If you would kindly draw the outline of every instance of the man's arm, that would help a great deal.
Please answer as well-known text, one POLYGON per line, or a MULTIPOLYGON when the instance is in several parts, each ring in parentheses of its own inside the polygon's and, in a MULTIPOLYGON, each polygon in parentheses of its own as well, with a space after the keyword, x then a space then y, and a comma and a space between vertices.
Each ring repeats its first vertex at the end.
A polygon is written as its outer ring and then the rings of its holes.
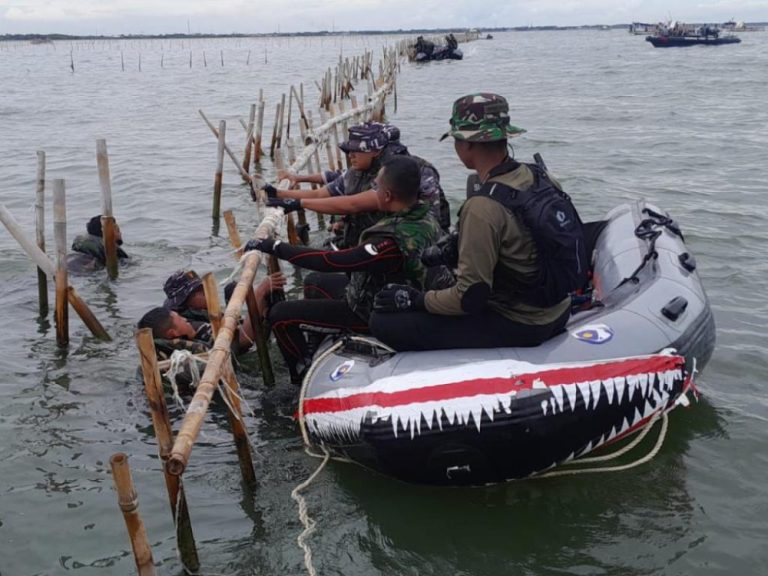
POLYGON ((369 190, 350 196, 334 196, 319 198, 301 198, 301 208, 325 214, 334 214, 338 215, 353 214, 377 211, 378 209, 377 193, 373 190, 369 190))
POLYGON ((482 197, 469 199, 461 211, 460 221, 459 254, 457 281, 454 286, 442 290, 428 291, 425 295, 425 305, 428 312, 436 314, 451 315, 459 315, 478 312, 484 308, 493 286, 493 273, 498 260, 502 232, 503 218, 500 207, 494 200, 482 197))
POLYGON ((300 246, 295 246, 270 239, 251 240, 245 246, 246 251, 255 249, 287 261, 294 265, 320 272, 345 272, 366 271, 376 273, 389 273, 399 271, 404 263, 404 257, 393 239, 385 238, 378 240, 372 240, 360 246, 344 250, 330 251, 300 246))

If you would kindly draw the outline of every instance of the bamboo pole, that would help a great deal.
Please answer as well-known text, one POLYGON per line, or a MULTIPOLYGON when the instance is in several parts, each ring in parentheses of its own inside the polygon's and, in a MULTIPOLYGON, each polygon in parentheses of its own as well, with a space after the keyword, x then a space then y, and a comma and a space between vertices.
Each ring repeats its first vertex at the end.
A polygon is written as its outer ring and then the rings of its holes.
MULTIPOLYGON (((167 466, 168 471, 176 476, 182 474, 188 463, 192 447, 199 433, 213 393, 224 368, 230 357, 230 346, 237 327, 237 320, 248 290, 252 287, 254 277, 262 256, 259 251, 250 251, 246 257, 240 279, 226 308, 220 331, 209 354, 209 359, 194 396, 190 404, 174 444, 167 466)), ((267 208, 265 216, 255 233, 255 237, 260 238, 271 236, 278 227, 283 214, 282 209, 267 208)))
POLYGON ((158 454, 163 464, 163 471, 173 520, 176 527, 177 544, 183 565, 189 571, 196 572, 200 565, 184 490, 182 479, 168 473, 165 467, 173 445, 173 432, 167 407, 151 329, 145 328, 135 332, 136 343, 139 350, 145 390, 147 397, 158 447, 158 454))
MULTIPOLYGON (((310 161, 308 165, 308 173, 321 173, 322 169, 320 161, 320 154, 316 146, 313 153, 310 157, 310 161)), ((319 230, 323 230, 325 227, 324 216, 320 212, 316 212, 317 221, 319 230)), ((312 130, 312 115, 311 111, 307 111, 306 123, 308 130, 312 130)), ((313 189, 317 189, 318 185, 312 182, 311 187, 313 189)), ((307 142, 306 137, 304 137, 304 142, 307 142)), ((327 138, 326 143, 327 145, 327 138)))
MULTIPOLYGON (((326 154, 327 156, 329 169, 332 171, 341 170, 341 163, 337 164, 333 151, 330 138, 325 137, 325 142, 326 154)), ((321 123, 325 124, 327 119, 327 115, 326 111, 321 107, 319 111, 321 123)))
POLYGON ((255 126, 256 104, 251 104, 250 106, 246 142, 243 159, 243 169, 245 172, 250 174, 251 153, 253 145, 253 133, 255 126))
MULTIPOLYGON (((220 389, 221 394, 226 395, 225 402, 228 408, 228 416, 238 454, 238 458, 243 479, 249 485, 254 485, 256 480, 247 432, 244 423, 238 393, 240 388, 233 370, 230 357, 224 366, 223 379, 226 384, 226 389, 220 389)), ((206 299, 208 314, 214 337, 217 337, 221 329, 222 316, 218 293, 217 285, 213 274, 209 272, 203 276, 202 280, 206 299)))
POLYGON ((275 150, 277 142, 277 136, 278 126, 280 115, 280 103, 278 103, 276 107, 276 111, 275 118, 270 146, 270 158, 274 159, 275 150))
POLYGON ((282 146, 284 126, 284 121, 286 113, 286 97, 284 93, 282 95, 280 108, 279 125, 276 148, 281 148, 282 146))
POLYGON ((68 284, 67 265, 66 218, 65 185, 63 179, 54 179, 53 184, 53 203, 54 209, 53 220, 56 255, 56 273, 55 277, 56 293, 55 306, 56 334, 57 344, 61 347, 67 346, 69 342, 67 288, 68 284))
MULTIPOLYGON (((338 132, 338 124, 334 124, 332 132, 334 144, 333 148, 334 148, 336 156, 336 162, 340 171, 342 168, 342 152, 339 146, 340 140, 338 132)), ((346 121, 343 121, 342 125, 344 130, 344 140, 348 139, 348 125, 346 121)), ((337 116, 337 114, 335 106, 331 104, 329 107, 331 116, 332 118, 337 116)), ((349 167, 349 159, 347 155, 344 155, 344 160, 347 170, 349 167)), ((339 104, 342 109, 342 117, 343 115, 343 102, 339 104)))
POLYGON ((128 462, 128 456, 123 453, 116 453, 109 459, 113 475, 113 479, 118 495, 118 501, 128 532, 139 576, 152 576, 156 574, 150 546, 148 542, 146 530, 138 511, 138 496, 135 490, 128 462))
MULTIPOLYGON (((274 374, 270 357, 266 333, 258 306, 253 287, 246 294, 246 302, 249 315, 254 332, 263 380, 266 386, 270 386, 274 385, 274 374)), ((242 254, 241 239, 236 224, 234 215, 230 209, 224 213, 224 218, 228 228, 230 241, 235 250, 235 257, 238 261, 242 254)))
POLYGON ((102 238, 105 250, 107 272, 110 279, 116 279, 118 275, 118 267, 117 244, 115 221, 113 214, 109 162, 106 141, 105 139, 97 139, 97 162, 102 201, 101 221, 102 225, 102 238))
MULTIPOLYGON (((252 190, 254 184, 253 179, 248 173, 243 171, 242 167, 232 151, 225 141, 224 145, 224 149, 227 154, 235 165, 243 178, 251 184, 252 190)), ((208 119, 202 110, 197 110, 213 134, 218 139, 219 137, 219 132, 208 119)), ((253 192, 252 196, 255 196, 255 190, 253 192)))
POLYGON ((242 243, 236 224, 234 215, 232 210, 228 210, 223 213, 223 215, 228 231, 230 241, 235 250, 235 257, 238 261, 242 255, 242 243))
POLYGON ((259 163, 263 153, 262 146, 262 139, 264 115, 265 103, 261 97, 258 106, 258 115, 255 141, 254 156, 254 163, 259 163))
MULTIPOLYGON (((289 164, 294 164, 296 157, 295 150, 295 146, 294 142, 292 138, 287 138, 287 144, 288 160, 289 164)), ((306 214, 304 209, 298 209, 297 214, 298 226, 307 227, 307 223, 306 214)), ((300 239, 302 234, 299 234, 300 239)))
POLYGON ((292 84, 290 87, 289 93, 288 110, 287 114, 286 135, 286 139, 290 138, 291 121, 293 102, 293 95, 295 90, 292 84))
MULTIPOLYGON (((44 252, 33 242, 27 238, 16 220, 4 205, 0 205, 0 220, 30 258, 47 276, 56 277, 56 266, 44 252)), ((109 335, 88 308, 84 301, 79 297, 73 287, 69 287, 67 298, 70 303, 94 336, 106 340, 110 340, 109 335)))
POLYGON ((223 165, 224 153, 226 144, 225 140, 226 134, 226 121, 222 119, 219 123, 218 138, 217 161, 214 183, 213 205, 212 210, 212 217, 215 222, 218 222, 220 215, 221 194, 223 175, 223 165))
MULTIPOLYGON (((290 245, 299 245, 300 241, 296 230, 296 226, 292 214, 286 214, 285 217, 287 234, 290 245)), ((275 165, 278 170, 283 170, 285 166, 284 151, 281 149, 276 150, 275 165)))
MULTIPOLYGON (((35 209, 36 219, 36 237, 37 245, 42 252, 45 253, 45 237, 44 214, 45 188, 45 161, 46 159, 44 151, 37 151, 38 165, 37 170, 36 193, 35 209)), ((37 271, 38 281, 39 313, 41 317, 47 317, 49 310, 47 279, 46 273, 38 266, 37 271)))

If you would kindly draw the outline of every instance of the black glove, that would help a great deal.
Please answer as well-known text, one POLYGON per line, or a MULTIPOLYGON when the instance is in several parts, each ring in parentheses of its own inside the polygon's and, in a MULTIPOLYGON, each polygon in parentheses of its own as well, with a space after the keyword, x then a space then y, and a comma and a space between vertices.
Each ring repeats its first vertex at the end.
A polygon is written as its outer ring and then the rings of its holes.
POLYGON ((268 198, 277 198, 277 188, 275 188, 272 184, 266 183, 262 187, 262 188, 266 193, 268 198))
POLYGON ((266 254, 274 254, 275 248, 281 241, 270 238, 265 238, 263 239, 253 239, 248 241, 245 245, 243 250, 246 252, 254 250, 260 251, 266 254))
POLYGON ((375 295, 373 307, 376 312, 392 312, 425 311, 424 296, 422 292, 410 286, 397 284, 387 284, 384 288, 375 295))
POLYGON ((301 200, 289 198, 290 199, 283 199, 271 197, 268 197, 266 204, 269 207, 276 207, 283 208, 286 215, 297 210, 301 209, 301 200))

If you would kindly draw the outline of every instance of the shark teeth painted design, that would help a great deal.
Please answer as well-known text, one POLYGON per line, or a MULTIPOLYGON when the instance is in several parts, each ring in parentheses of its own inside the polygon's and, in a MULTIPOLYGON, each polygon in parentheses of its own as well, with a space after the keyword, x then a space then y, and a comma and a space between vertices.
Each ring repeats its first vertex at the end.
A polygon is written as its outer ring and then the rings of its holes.
POLYGON ((484 422, 494 422, 501 414, 512 415, 517 404, 540 396, 541 419, 578 412, 589 418, 589 412, 622 410, 615 421, 578 456, 614 439, 655 413, 676 406, 671 393, 684 377, 684 359, 679 356, 661 354, 581 364, 558 364, 538 365, 512 360, 480 362, 469 365, 393 376, 374 381, 370 385, 335 389, 303 401, 305 420, 311 433, 323 440, 355 442, 359 438, 363 422, 388 422, 394 438, 405 432, 412 440, 426 432, 438 433, 446 426, 472 427, 481 434, 484 422))

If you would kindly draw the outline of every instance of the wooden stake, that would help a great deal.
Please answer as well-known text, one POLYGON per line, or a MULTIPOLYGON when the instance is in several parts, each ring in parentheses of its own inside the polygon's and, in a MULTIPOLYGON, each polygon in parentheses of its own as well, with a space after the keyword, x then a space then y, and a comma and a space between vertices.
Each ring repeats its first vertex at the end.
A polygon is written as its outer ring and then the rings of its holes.
POLYGON ((250 173, 251 152, 253 144, 253 133, 255 126, 256 105, 251 103, 250 107, 246 141, 243 159, 243 169, 246 173, 250 173))
MULTIPOLYGON (((45 253, 43 253, 37 245, 26 237, 18 223, 4 205, 0 205, 0 220, 35 264, 48 276, 56 276, 56 266, 45 253)), ((67 294, 67 299, 92 333, 99 339, 110 340, 109 335, 78 295, 73 287, 69 287, 67 294)))
POLYGON ((116 453, 109 459, 113 475, 113 479, 118 495, 118 501, 128 532, 139 576, 152 576, 156 575, 151 550, 148 541, 145 527, 138 511, 138 496, 135 490, 131 474, 127 455, 123 453, 116 453))
POLYGON ((53 184, 54 214, 53 218, 56 255, 56 273, 55 277, 56 287, 55 316, 57 344, 61 347, 66 347, 69 342, 68 319, 67 288, 68 284, 67 265, 66 218, 65 188, 64 179, 54 179, 53 184))
POLYGON ((281 100, 279 122, 279 126, 277 138, 277 149, 282 147, 283 134, 284 126, 284 120, 286 113, 286 98, 283 92, 281 100))
POLYGON ((97 139, 97 162, 102 201, 102 238, 105 249, 106 262, 106 266, 109 277, 114 280, 118 275, 118 267, 117 244, 115 221, 113 215, 111 189, 111 181, 107 148, 105 139, 97 139))
MULTIPOLYGON (((253 179, 247 172, 243 171, 242 167, 240 163, 235 156, 225 141, 224 145, 224 149, 232 161, 235 165, 242 176, 249 182, 253 185, 253 179)), ((219 137, 219 132, 208 119, 202 111, 203 110, 198 110, 199 113, 211 131, 218 140, 219 137)))
MULTIPOLYGON (((228 408, 228 416, 237 449, 240 466, 243 479, 247 484, 252 485, 256 482, 247 431, 244 426, 238 393, 240 388, 232 368, 231 355, 224 367, 223 378, 227 385, 225 403, 228 408)), ((202 277, 205 294, 208 314, 214 337, 217 337, 221 328, 222 316, 216 281, 213 274, 209 272, 202 277)))
POLYGON ((213 200, 212 217, 214 221, 218 222, 220 215, 221 192, 223 176, 223 162, 226 143, 225 141, 226 131, 226 121, 222 119, 219 123, 218 137, 217 164, 215 175, 213 200))
MULTIPOLYGON (((300 241, 298 237, 294 220, 292 214, 286 214, 285 217, 287 233, 290 245, 299 245, 300 241)), ((278 170, 282 170, 285 165, 284 153, 282 149, 276 150, 275 165, 278 170)))
POLYGON ((273 125, 273 129, 271 142, 270 147, 270 158, 274 160, 274 152, 276 147, 277 141, 277 136, 278 126, 280 115, 280 105, 278 102, 276 109, 275 121, 273 125))
MULTIPOLYGON (((45 250, 44 202, 45 190, 45 151, 37 151, 38 165, 37 170, 36 193, 35 209, 36 219, 36 235, 37 245, 44 254, 45 250)), ((38 281, 39 311, 41 317, 48 316, 49 306, 47 284, 47 277, 42 268, 38 267, 37 270, 38 281)))
POLYGON ((262 137, 264 116, 265 102, 261 98, 258 105, 258 115, 255 141, 254 156, 254 163, 259 163, 262 153, 263 155, 262 144, 262 137))
POLYGON ((292 84, 289 93, 289 97, 287 117, 286 134, 286 139, 289 139, 290 137, 291 120, 293 103, 293 95, 295 90, 292 84))
POLYGON ((163 463, 163 471, 173 519, 176 526, 178 548, 182 562, 187 571, 197 572, 200 565, 182 481, 180 477, 169 474, 164 465, 167 461, 173 445, 173 432, 167 407, 151 329, 145 328, 135 332, 135 339, 140 355, 145 391, 147 397, 158 446, 158 453, 163 463))
MULTIPOLYGON (((320 155, 316 146, 311 157, 308 166, 309 173, 319 173, 323 171, 320 163, 320 155)), ((319 231, 325 229, 324 216, 320 212, 316 212, 319 231)), ((307 129, 311 130, 313 129, 312 116, 311 111, 307 111, 306 124, 307 122, 307 129)), ((314 183, 311 184, 312 189, 317 189, 318 185, 314 183)))
MULTIPOLYGON (((258 306, 253 287, 246 294, 246 302, 250 319, 254 332, 263 380, 266 386, 271 386, 275 384, 274 375, 270 357, 266 333, 258 306)), ((230 209, 223 214, 228 229, 230 241, 235 250, 235 257, 238 261, 242 254, 242 242, 236 224, 234 215, 230 209)))
MULTIPOLYGON (((335 149, 337 166, 340 171, 342 168, 342 152, 339 146, 340 140, 338 132, 338 125, 334 124, 332 133, 333 135, 334 144, 333 148, 335 149)), ((344 140, 348 139, 348 125, 345 119, 342 124, 344 131, 344 140)), ((335 106, 331 104, 329 106, 331 118, 336 117, 337 114, 335 106)), ((345 155, 344 159, 347 169, 349 168, 349 159, 347 155, 345 155)), ((343 112, 343 102, 339 103, 342 114, 343 112)))

